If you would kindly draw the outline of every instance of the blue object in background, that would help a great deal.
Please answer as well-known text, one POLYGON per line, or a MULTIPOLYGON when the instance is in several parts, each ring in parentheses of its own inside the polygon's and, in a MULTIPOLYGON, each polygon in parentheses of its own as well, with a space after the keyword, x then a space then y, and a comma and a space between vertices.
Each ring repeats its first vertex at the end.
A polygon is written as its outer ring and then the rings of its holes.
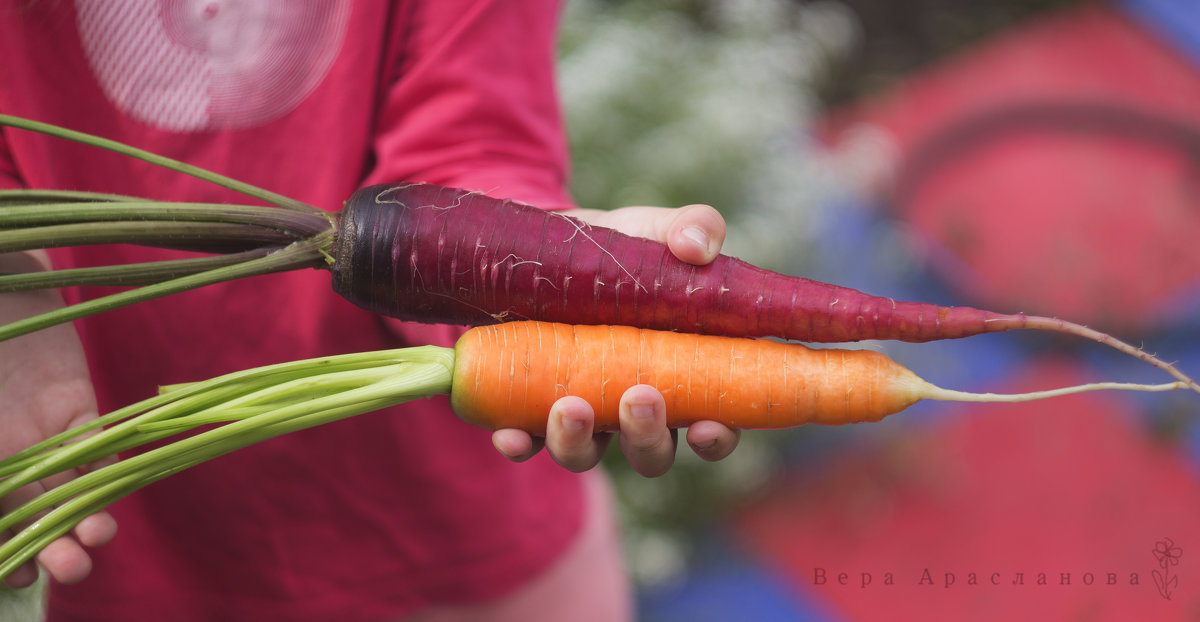
POLYGON ((768 568, 738 553, 724 535, 712 534, 703 540, 711 546, 681 581, 665 586, 643 590, 639 596, 640 622, 839 622, 844 620, 784 582, 768 568))
MULTIPOLYGON (((1128 14, 1158 34, 1178 52, 1191 61, 1196 71, 1200 72, 1200 3, 1195 0, 1121 0, 1117 5, 1128 14)), ((1200 368, 1200 309, 1200 289, 1191 289, 1179 293, 1174 303, 1169 305, 1175 312, 1166 320, 1170 323, 1169 338, 1162 338, 1162 346, 1154 352, 1165 360, 1172 361, 1181 368, 1194 372, 1200 368)), ((1200 426, 1195 409, 1190 408, 1188 413, 1182 414, 1183 438, 1191 464, 1200 470, 1200 426)), ((1174 406, 1162 406, 1162 399, 1153 406, 1148 399, 1141 398, 1151 415, 1167 419, 1174 416, 1171 412, 1162 413, 1174 406)), ((1118 369, 1122 377, 1131 377, 1125 369, 1118 369)))
POLYGON ((1200 3, 1195 0, 1121 0, 1118 6, 1156 31, 1200 67, 1200 3))
MULTIPOLYGON (((830 217, 823 225, 817 254, 832 258, 845 256, 844 248, 872 249, 871 255, 860 261, 826 261, 811 276, 815 279, 847 286, 875 295, 910 301, 923 301, 950 306, 969 304, 950 288, 919 256, 922 251, 913 240, 920 234, 908 231, 908 225, 891 217, 888 208, 865 201, 848 201, 829 211, 830 217)), ((966 339, 913 344, 892 341, 880 342, 875 346, 920 376, 940 386, 967 391, 993 390, 997 379, 1007 378, 1022 361, 1027 360, 1039 341, 1018 333, 980 335, 966 339)), ((946 403, 924 402, 905 412, 905 421, 924 424, 926 418, 952 406, 946 403)), ((952 257, 937 257, 942 264, 957 260, 952 257)))

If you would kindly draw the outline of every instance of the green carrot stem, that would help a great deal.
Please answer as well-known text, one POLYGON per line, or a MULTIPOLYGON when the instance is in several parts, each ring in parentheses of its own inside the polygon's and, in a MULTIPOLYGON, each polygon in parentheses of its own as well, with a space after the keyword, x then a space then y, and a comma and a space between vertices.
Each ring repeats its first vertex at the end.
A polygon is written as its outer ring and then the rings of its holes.
POLYGON ((241 263, 266 256, 281 249, 277 246, 221 255, 206 256, 177 260, 168 260, 151 262, 13 274, 0 274, 0 293, 5 293, 76 286, 105 286, 128 287, 141 286, 159 283, 181 277, 241 263))
POLYGON ((111 285, 141 288, 82 303, 0 327, 0 341, 115 308, 208 285, 252 276, 326 265, 331 260, 327 249, 333 238, 336 217, 313 206, 207 170, 108 139, 33 120, 0 114, 0 127, 7 126, 94 146, 201 179, 284 209, 244 206, 163 202, 105 193, 53 190, 19 189, 0 192, 0 253, 86 244, 126 243, 220 253, 255 251, 236 263, 216 260, 151 267, 146 265, 106 266, 87 272, 62 272, 54 275, 22 276, 5 280, 0 292, 72 285, 111 285), (270 247, 285 247, 274 252, 270 247))
MULTIPOLYGON (((94 421, 71 430, 76 442, 36 452, 34 448, 8 458, 3 463, 3 474, 8 477, 0 481, 0 498, 21 486, 117 453, 171 435, 169 434, 144 434, 137 428, 138 424, 197 412, 243 393, 243 389, 236 386, 225 386, 188 394, 166 403, 147 409, 135 417, 110 425, 107 429, 89 436, 82 436, 97 429, 94 421)), ((142 403, 158 403, 157 398, 142 403)))
MULTIPOLYGON (((328 412, 333 413, 362 414, 361 405, 369 402, 374 410, 415 398, 449 393, 453 362, 453 349, 428 346, 404 349, 403 353, 407 360, 392 366, 388 373, 382 374, 376 368, 358 372, 363 382, 312 399, 286 404, 254 417, 233 422, 146 452, 85 474, 47 492, 20 508, 0 518, 0 531, 90 486, 96 480, 125 474, 177 451, 184 451, 213 442, 229 444, 236 443, 238 438, 259 427, 278 426, 282 433, 297 425, 296 421, 310 421, 304 417, 328 412)), ((62 463, 70 461, 69 451, 51 457, 0 483, 2 497, 23 485, 61 471, 62 463)), ((112 435, 106 432, 86 438, 71 449, 76 451, 111 442, 112 435)), ((285 397, 304 390, 303 386, 291 383, 268 389, 285 397)), ((139 420, 123 422, 124 431, 135 430, 139 420)), ((189 397, 204 397, 204 391, 189 397)))
POLYGON ((335 219, 332 214, 312 214, 291 212, 271 207, 208 203, 189 203, 165 201, 152 201, 128 198, 112 201, 39 203, 7 208, 0 212, 0 229, 86 222, 128 221, 219 222, 234 224, 256 225, 288 232, 297 238, 308 237, 329 229, 335 219))
POLYGON ((136 430, 147 435, 156 435, 161 434, 168 436, 204 425, 223 423, 249 418, 288 405, 303 401, 307 398, 298 397, 294 399, 267 404, 262 404, 251 406, 225 406, 207 411, 161 421, 146 422, 138 425, 136 430))
POLYGON ((0 189, 0 207, 10 207, 58 203, 118 202, 123 201, 143 201, 147 199, 122 195, 84 191, 41 189, 22 189, 0 189))
POLYGON ((37 520, 4 544, 1 548, 6 550, 0 554, 0 578, 6 577, 22 565, 32 559, 43 549, 56 539, 66 534, 88 516, 94 514, 126 494, 136 489, 140 483, 138 476, 128 476, 124 478, 114 480, 81 495, 37 520))
POLYGON ((366 383, 379 381, 398 372, 398 364, 366 369, 356 369, 343 372, 325 372, 315 377, 306 377, 271 385, 245 394, 200 411, 163 420, 149 421, 137 424, 136 428, 142 433, 156 433, 161 432, 180 433, 204 425, 228 422, 247 418, 280 408, 311 400, 320 395, 349 391, 366 383))
MULTIPOLYGON (((171 455, 125 475, 117 477, 112 474, 103 481, 65 501, 16 534, 14 538, 0 545, 0 580, 33 558, 46 546, 72 529, 88 516, 100 511, 126 495, 173 474, 234 450, 290 431, 265 427, 252 434, 243 435, 237 444, 221 446, 210 445, 171 455)), ((49 504, 39 503, 40 511, 50 508, 49 504)), ((27 518, 37 513, 22 511, 27 518)), ((312 421, 313 426, 324 421, 312 421)))
MULTIPOLYGON (((179 471, 262 440, 344 418, 373 411, 413 399, 448 393, 453 364, 453 350, 447 348, 423 347, 402 350, 406 361, 392 374, 362 386, 313 399, 296 402, 250 418, 237 421, 158 448, 86 474, 48 491, 0 518, 0 529, 11 528, 50 509, 0 546, 0 578, 6 576, 55 539, 66 533, 83 519, 133 491, 179 471)), ((379 375, 370 370, 363 378, 379 375)), ((295 386, 281 393, 295 392, 295 386)))
POLYGON ((278 388, 298 379, 357 370, 369 370, 407 360, 412 356, 411 348, 337 355, 283 363, 235 372, 204 381, 177 385, 171 390, 117 410, 47 439, 0 461, 0 479, 25 470, 36 464, 38 468, 0 482, 0 497, 19 486, 142 444, 138 439, 157 440, 179 430, 140 436, 132 434, 129 429, 157 421, 164 421, 193 414, 215 405, 274 387, 275 393, 260 395, 260 401, 289 399, 285 389, 278 388))
POLYGON ((220 406, 195 413, 172 418, 168 420, 151 421, 137 424, 136 428, 140 433, 148 435, 160 435, 168 436, 185 432, 205 425, 226 423, 249 418, 286 406, 296 404, 311 398, 297 397, 292 399, 263 404, 243 406, 220 406))
MULTIPOLYGON (((199 453, 207 459, 277 435, 273 430, 290 431, 293 427, 276 425, 289 419, 302 419, 304 415, 336 413, 362 414, 361 404, 369 403, 376 409, 411 399, 407 392, 391 397, 385 402, 379 400, 392 383, 380 382, 300 404, 285 406, 254 418, 236 421, 131 457, 82 475, 47 491, 19 507, 0 517, 0 531, 10 528, 89 489, 113 479, 149 470, 154 471, 189 462, 193 456, 191 452, 199 453)), ((4 550, 0 546, 0 558, 4 550)))
POLYGON ((101 244, 130 244, 211 252, 223 252, 233 249, 238 251, 261 246, 283 246, 297 241, 298 237, 275 229, 250 225, 204 222, 142 221, 76 223, 17 229, 0 229, 0 253, 52 248, 101 244))
MULTIPOLYGON (((194 389, 186 388, 168 395, 159 395, 108 413, 35 444, 0 460, 0 477, 7 477, 30 466, 36 462, 56 455, 60 456, 69 451, 77 451, 81 444, 79 438, 105 427, 114 425, 142 413, 155 410, 161 406, 174 402, 178 403, 195 393, 209 388, 198 382, 194 389)), ((117 433, 115 428, 110 427, 103 432, 90 437, 93 443, 103 443, 107 441, 100 434, 110 437, 117 433)), ((65 468, 72 468, 78 465, 72 465, 65 468)), ((7 480, 0 485, 7 484, 7 480)))
MULTIPOLYGON (((223 377, 208 382, 198 383, 168 394, 161 394, 111 412, 53 436, 13 454, 0 461, 0 477, 7 477, 40 461, 59 460, 67 453, 89 451, 85 443, 102 448, 122 433, 120 424, 136 418, 151 418, 157 416, 172 416, 170 408, 181 409, 185 412, 192 412, 211 402, 197 402, 191 400, 214 398, 212 404, 223 398, 215 392, 229 385, 221 382, 223 377), (196 397, 203 393, 206 397, 196 397)), ((31 481, 66 469, 85 464, 90 460, 80 460, 55 470, 43 470, 35 474, 31 481)), ((9 486, 9 480, 0 481, 0 487, 9 486)), ((240 389, 234 389, 233 395, 239 394, 240 389)))
POLYGON ((8 126, 85 144, 144 161, 151 164, 191 176, 289 210, 319 214, 323 211, 307 204, 259 187, 185 163, 115 141, 45 123, 8 115, 0 114, 0 126, 8 126))
POLYGON ((205 286, 252 276, 324 266, 327 259, 326 249, 332 236, 331 232, 291 244, 283 249, 267 256, 234 265, 202 272, 83 302, 60 309, 0 326, 0 341, 6 340, 101 312, 205 286))

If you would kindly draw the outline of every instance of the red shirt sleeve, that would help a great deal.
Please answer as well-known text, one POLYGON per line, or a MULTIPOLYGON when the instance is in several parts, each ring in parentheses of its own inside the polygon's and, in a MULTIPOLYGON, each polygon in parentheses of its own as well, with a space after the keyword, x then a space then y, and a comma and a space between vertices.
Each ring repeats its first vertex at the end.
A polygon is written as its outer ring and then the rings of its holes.
POLYGON ((436 2, 401 2, 397 18, 405 24, 392 49, 384 78, 391 82, 380 104, 374 143, 376 160, 366 182, 423 181, 485 192, 499 198, 510 198, 549 209, 575 207, 566 189, 568 173, 567 151, 555 84, 555 49, 560 0, 443 0, 436 2))

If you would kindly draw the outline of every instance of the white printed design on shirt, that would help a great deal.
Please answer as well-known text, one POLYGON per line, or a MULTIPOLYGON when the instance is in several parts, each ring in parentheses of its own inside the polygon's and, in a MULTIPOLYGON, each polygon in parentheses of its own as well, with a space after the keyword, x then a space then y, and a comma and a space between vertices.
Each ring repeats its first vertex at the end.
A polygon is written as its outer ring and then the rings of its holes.
POLYGON ((138 121, 169 131, 196 131, 221 128, 245 128, 269 122, 291 111, 315 89, 328 71, 344 39, 352 0, 76 0, 77 26, 87 59, 105 94, 115 106, 138 121))

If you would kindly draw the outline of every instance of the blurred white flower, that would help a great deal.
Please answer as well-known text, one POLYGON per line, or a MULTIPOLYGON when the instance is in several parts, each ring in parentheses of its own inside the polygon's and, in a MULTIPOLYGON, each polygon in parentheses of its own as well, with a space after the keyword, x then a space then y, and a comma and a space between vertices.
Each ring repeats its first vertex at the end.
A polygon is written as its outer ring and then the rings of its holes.
POLYGON ((634 3, 572 0, 566 13, 560 68, 561 89, 574 155, 574 193, 584 206, 606 208, 632 204, 677 205, 700 202, 715 205, 730 221, 727 252, 776 269, 797 268, 803 260, 804 240, 813 234, 812 217, 836 183, 819 164, 805 131, 819 112, 815 85, 832 58, 849 50, 859 35, 852 14, 835 1, 798 4, 790 0, 713 0, 700 4, 699 15, 634 3))

